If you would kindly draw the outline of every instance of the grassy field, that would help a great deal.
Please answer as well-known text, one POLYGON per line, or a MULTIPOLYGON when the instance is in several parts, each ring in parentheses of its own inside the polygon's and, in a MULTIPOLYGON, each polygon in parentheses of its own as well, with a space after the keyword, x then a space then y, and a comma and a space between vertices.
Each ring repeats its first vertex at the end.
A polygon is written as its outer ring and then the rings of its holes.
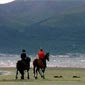
POLYGON ((20 78, 20 74, 19 73, 19 78, 17 80, 15 79, 16 69, 14 68, 0 68, 0 71, 8 71, 11 73, 8 75, 0 75, 0 85, 85 85, 85 69, 75 68, 47 68, 45 74, 45 79, 41 79, 40 75, 39 77, 38 75, 38 79, 36 81, 33 76, 33 72, 31 68, 30 73, 30 79, 28 80, 25 76, 25 80, 21 80, 20 78), (73 77, 74 75, 74 79, 73 77))

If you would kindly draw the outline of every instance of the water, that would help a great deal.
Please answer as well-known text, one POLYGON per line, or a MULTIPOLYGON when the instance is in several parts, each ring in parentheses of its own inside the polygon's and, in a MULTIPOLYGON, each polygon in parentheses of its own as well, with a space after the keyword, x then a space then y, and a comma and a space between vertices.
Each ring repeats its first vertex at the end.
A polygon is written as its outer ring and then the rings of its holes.
MULTIPOLYGON (((73 54, 67 53, 69 54, 61 55, 50 55, 50 60, 51 61, 47 62, 47 66, 50 67, 72 67, 81 68, 85 68, 85 54, 73 54)), ((19 59, 20 61, 20 55, 10 54, 0 54, 0 67, 16 67, 16 64, 19 59)), ((35 57, 36 59, 36 55, 29 55, 29 56, 31 59, 31 67, 33 67, 32 63, 34 59, 35 57)))
POLYGON ((81 68, 85 68, 85 59, 84 55, 81 55, 77 57, 75 57, 71 55, 72 56, 68 55, 59 55, 55 56, 51 56, 50 61, 48 64, 50 67, 72 67, 81 68))

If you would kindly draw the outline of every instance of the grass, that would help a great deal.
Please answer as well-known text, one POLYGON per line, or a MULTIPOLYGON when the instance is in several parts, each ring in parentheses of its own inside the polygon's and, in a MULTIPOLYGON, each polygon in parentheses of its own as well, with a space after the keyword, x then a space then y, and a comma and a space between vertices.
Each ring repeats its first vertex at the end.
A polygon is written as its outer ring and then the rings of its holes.
POLYGON ((81 68, 47 68, 45 74, 45 79, 42 79, 39 75, 37 80, 35 80, 33 76, 33 72, 31 68, 30 73, 30 79, 28 80, 25 75, 25 80, 21 80, 20 78, 20 74, 19 73, 19 78, 17 80, 15 79, 16 69, 14 68, 0 68, 1 71, 8 71, 12 72, 8 75, 0 75, 0 85, 73 85, 71 84, 76 85, 85 85, 85 69, 81 68), (77 76, 75 77, 73 79, 73 76, 77 76), (58 77, 61 76, 63 77, 58 77))

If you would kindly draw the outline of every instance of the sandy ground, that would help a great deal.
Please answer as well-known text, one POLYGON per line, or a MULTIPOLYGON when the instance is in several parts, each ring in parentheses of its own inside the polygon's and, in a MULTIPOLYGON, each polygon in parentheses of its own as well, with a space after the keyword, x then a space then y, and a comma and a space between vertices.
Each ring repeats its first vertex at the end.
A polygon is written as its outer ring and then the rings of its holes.
POLYGON ((33 70, 31 67, 30 72, 30 77, 29 81, 26 77, 26 72, 25 75, 25 79, 23 80, 20 79, 20 73, 18 78, 16 81, 15 77, 16 73, 16 69, 14 68, 0 68, 0 71, 3 71, 5 74, 0 75, 0 85, 85 85, 85 69, 75 68, 47 68, 45 74, 45 79, 43 79, 39 76, 41 75, 39 75, 37 80, 34 79, 33 74, 33 70))

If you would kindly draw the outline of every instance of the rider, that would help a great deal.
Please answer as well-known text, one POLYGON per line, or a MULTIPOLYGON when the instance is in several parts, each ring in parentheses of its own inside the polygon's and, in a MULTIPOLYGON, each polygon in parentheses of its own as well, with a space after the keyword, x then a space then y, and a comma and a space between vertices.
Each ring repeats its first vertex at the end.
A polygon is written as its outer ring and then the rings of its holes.
POLYGON ((21 58, 23 60, 25 60, 27 56, 26 53, 25 49, 22 49, 21 58))
POLYGON ((23 62, 24 64, 24 62, 28 64, 29 64, 29 69, 30 67, 30 60, 31 62, 30 56, 29 58, 26 54, 26 50, 24 49, 23 49, 21 54, 21 58, 23 62))
POLYGON ((41 61, 42 59, 43 64, 45 65, 44 59, 45 55, 45 51, 44 53, 43 49, 40 49, 38 53, 38 57, 41 61))

